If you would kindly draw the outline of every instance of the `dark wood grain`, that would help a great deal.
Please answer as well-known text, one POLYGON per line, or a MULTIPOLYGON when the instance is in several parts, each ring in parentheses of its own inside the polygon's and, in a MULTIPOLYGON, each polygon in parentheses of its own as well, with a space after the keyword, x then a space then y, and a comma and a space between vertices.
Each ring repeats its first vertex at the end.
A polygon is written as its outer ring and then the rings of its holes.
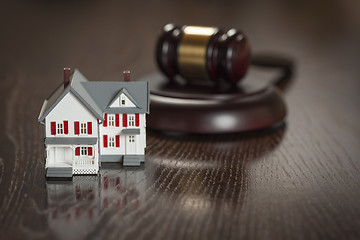
POLYGON ((0 131, 0 239, 274 239, 360 239, 360 233, 360 108, 359 53, 360 31, 359 4, 354 1, 302 1, 291 3, 279 0, 268 3, 264 1, 174 1, 136 2, 122 3, 106 1, 5 1, 0 7, 0 131), (116 164, 104 164, 98 177, 77 177, 71 182, 46 182, 44 176, 43 126, 36 122, 42 102, 62 80, 62 67, 79 68, 90 80, 119 81, 125 68, 131 70, 135 79, 156 70, 154 52, 156 39, 163 25, 168 22, 180 24, 209 25, 240 29, 246 32, 254 53, 273 52, 291 56, 296 60, 296 75, 285 93, 289 113, 286 124, 273 129, 239 134, 215 135, 177 135, 148 131, 146 162, 141 168, 125 168, 116 164))

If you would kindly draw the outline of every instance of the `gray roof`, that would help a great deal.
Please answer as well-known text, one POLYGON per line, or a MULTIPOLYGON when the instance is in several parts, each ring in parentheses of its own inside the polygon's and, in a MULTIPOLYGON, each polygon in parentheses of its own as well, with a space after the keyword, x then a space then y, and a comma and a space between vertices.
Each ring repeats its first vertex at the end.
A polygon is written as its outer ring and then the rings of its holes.
POLYGON ((40 113, 38 121, 42 122, 51 111, 62 99, 68 92, 72 92, 97 118, 103 120, 102 113, 149 113, 149 86, 148 82, 138 82, 134 81, 130 82, 89 82, 76 68, 71 75, 71 83, 64 89, 62 85, 56 89, 56 91, 46 100, 45 100, 40 113), (116 97, 122 93, 126 94, 129 99, 135 103, 136 107, 128 107, 108 108, 109 104, 114 101, 116 97))
POLYGON ((122 132, 123 134, 132 135, 140 135, 140 129, 123 129, 122 132))
POLYGON ((96 144, 97 140, 97 138, 92 138, 86 137, 88 138, 82 137, 68 137, 70 138, 64 137, 47 137, 45 140, 45 144, 55 144, 53 145, 62 144, 84 144, 91 145, 96 144))

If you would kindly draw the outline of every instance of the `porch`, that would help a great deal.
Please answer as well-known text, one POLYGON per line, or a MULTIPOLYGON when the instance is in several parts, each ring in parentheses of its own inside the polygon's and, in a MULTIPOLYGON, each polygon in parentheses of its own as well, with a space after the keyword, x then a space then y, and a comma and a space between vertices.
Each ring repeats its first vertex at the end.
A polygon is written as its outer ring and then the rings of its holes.
POLYGON ((47 168, 46 177, 72 177, 72 175, 93 174, 97 174, 99 169, 97 148, 96 145, 48 145, 46 148, 47 153, 46 164, 46 170, 47 168))

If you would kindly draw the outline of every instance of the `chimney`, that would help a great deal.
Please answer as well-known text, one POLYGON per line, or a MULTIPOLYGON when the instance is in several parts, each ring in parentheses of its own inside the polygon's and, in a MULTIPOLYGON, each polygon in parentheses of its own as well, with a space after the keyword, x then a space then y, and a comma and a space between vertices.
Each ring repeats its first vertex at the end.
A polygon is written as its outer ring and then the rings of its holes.
POLYGON ((64 88, 68 87, 67 86, 70 82, 70 68, 64 68, 64 88))
POLYGON ((130 80, 130 71, 126 70, 128 71, 123 71, 124 79, 125 82, 129 82, 130 80))

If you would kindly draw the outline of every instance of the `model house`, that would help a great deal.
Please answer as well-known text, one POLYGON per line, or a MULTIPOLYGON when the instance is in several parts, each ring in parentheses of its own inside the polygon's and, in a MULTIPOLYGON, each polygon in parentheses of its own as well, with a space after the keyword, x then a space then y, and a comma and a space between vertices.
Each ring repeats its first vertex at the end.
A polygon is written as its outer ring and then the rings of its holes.
POLYGON ((126 166, 139 166, 144 159, 146 144, 146 116, 149 112, 149 87, 147 82, 130 82, 130 72, 124 72, 124 81, 112 82, 90 82, 76 69, 70 74, 70 69, 64 68, 64 81, 43 104, 38 120, 45 125, 45 137, 46 177, 70 177, 74 174, 97 174, 102 162, 122 162, 126 166))

